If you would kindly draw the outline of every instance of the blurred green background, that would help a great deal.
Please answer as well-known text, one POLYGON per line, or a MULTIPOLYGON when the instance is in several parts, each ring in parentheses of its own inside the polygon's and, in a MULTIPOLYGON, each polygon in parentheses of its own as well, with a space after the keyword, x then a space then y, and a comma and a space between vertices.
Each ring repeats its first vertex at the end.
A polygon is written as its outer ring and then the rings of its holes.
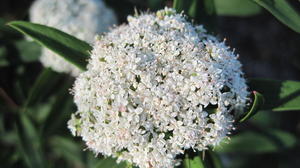
MULTIPOLYGON (((100 168, 125 167, 124 164, 116 165, 113 159, 99 159, 103 156, 95 157, 91 151, 83 151, 86 147, 79 138, 72 137, 70 132, 67 128, 67 122, 71 113, 77 111, 69 91, 74 79, 66 75, 56 73, 48 69, 44 69, 39 62, 40 46, 33 42, 26 41, 22 35, 6 26, 6 22, 14 20, 28 20, 28 10, 33 0, 0 0, 0 168, 12 167, 16 168, 23 167, 51 167, 100 168)), ((250 0, 214 0, 213 7, 199 0, 199 6, 201 10, 193 22, 204 24, 210 31, 221 39, 226 38, 226 43, 232 47, 239 55, 247 78, 257 77, 279 79, 300 80, 300 35, 284 25, 268 12, 250 0)), ((276 168, 295 168, 300 167, 300 111, 273 112, 269 111, 260 111, 256 116, 247 122, 238 125, 228 144, 224 143, 214 149, 216 157, 208 158, 213 160, 214 167, 237 168, 246 168, 250 167, 263 168, 269 167, 276 168)), ((126 22, 127 14, 134 14, 134 10, 145 11, 154 11, 165 6, 172 6, 172 0, 106 0, 106 2, 118 15, 119 23, 126 22)), ((291 5, 300 12, 300 2, 290 0, 291 5)))

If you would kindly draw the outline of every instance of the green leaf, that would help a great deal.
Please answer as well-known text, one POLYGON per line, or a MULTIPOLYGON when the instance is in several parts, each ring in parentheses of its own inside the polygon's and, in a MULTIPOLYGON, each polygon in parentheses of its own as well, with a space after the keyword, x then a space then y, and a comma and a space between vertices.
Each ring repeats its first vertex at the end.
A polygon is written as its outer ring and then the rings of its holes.
POLYGON ((33 105, 27 107, 27 110, 31 117, 36 123, 40 124, 42 132, 42 136, 44 137, 51 132, 62 131, 61 127, 65 127, 65 124, 69 118, 71 113, 74 112, 74 103, 71 95, 68 90, 72 87, 73 78, 67 78, 62 80, 58 80, 60 75, 54 77, 58 79, 53 84, 49 83, 51 85, 47 85, 42 86, 46 93, 41 93, 34 103, 30 103, 33 105), (43 98, 43 101, 38 101, 43 98), (45 94, 48 92, 50 94, 45 94))
POLYGON ((198 3, 197 0, 174 0, 173 3, 173 8, 179 13, 183 12, 188 15, 190 16, 188 17, 194 18, 197 12, 197 7, 196 7, 198 3), (190 14, 192 15, 189 15, 190 14))
POLYGON ((204 165, 199 155, 198 157, 197 155, 191 158, 188 154, 186 154, 183 162, 183 167, 186 168, 204 168, 204 165))
POLYGON ((183 11, 189 16, 194 19, 201 16, 198 15, 204 15, 203 10, 202 12, 203 8, 207 14, 213 14, 215 9, 214 8, 214 1, 210 0, 205 0, 201 1, 197 0, 174 0, 173 7, 179 13, 183 11))
POLYGON ((239 122, 243 122, 249 119, 257 113, 260 109, 264 103, 264 98, 261 94, 256 91, 253 91, 253 96, 254 96, 252 105, 250 109, 247 113, 243 115, 239 121, 239 122))
POLYGON ((185 3, 184 4, 184 0, 174 0, 173 3, 173 8, 176 9, 177 13, 178 11, 179 13, 183 11, 187 8, 189 7, 187 7, 188 5, 187 4, 190 3, 190 0, 186 0, 188 1, 185 3))
POLYGON ((173 4, 173 8, 179 13, 183 11, 186 14, 197 23, 199 23, 204 24, 206 28, 210 31, 214 31, 215 27, 215 5, 213 0, 174 0, 173 4))
POLYGON ((117 163, 115 158, 108 157, 106 158, 96 158, 96 156, 91 156, 90 154, 89 157, 88 168, 126 168, 128 167, 126 163, 126 162, 117 163))
POLYGON ((1 167, 8 168, 12 168, 17 166, 15 165, 21 165, 17 163, 19 162, 20 163, 21 158, 20 153, 17 152, 16 153, 14 148, 9 148, 4 144, 5 145, 1 144, 0 145, 1 149, 0 156, 1 163, 1 167))
POLYGON ((19 51, 21 59, 25 62, 30 62, 37 61, 41 54, 41 47, 37 44, 34 42, 29 41, 25 40, 20 40, 22 41, 17 41, 15 44, 17 48, 19 51))
POLYGON ((187 9, 187 11, 186 11, 189 16, 193 18, 196 18, 198 14, 198 9, 199 1, 198 0, 194 0, 192 1, 191 2, 191 3, 187 9))
POLYGON ((3 40, 5 40, 2 38, 6 38, 4 39, 7 40, 15 40, 20 38, 21 37, 19 33, 13 29, 5 25, 6 23, 6 21, 4 19, 0 18, 0 41, 3 40))
POLYGON ((295 137, 291 134, 278 130, 266 130, 262 132, 259 132, 261 133, 251 131, 243 132, 231 137, 231 141, 222 143, 214 149, 216 152, 223 153, 235 153, 239 154, 244 153, 250 154, 267 153, 279 152, 283 150, 288 148, 292 148, 296 143, 297 142, 296 137, 295 137))
POLYGON ((251 118, 250 123, 260 127, 271 128, 276 128, 280 127, 281 123, 280 122, 281 119, 283 114, 278 115, 274 115, 274 112, 270 111, 265 111, 261 110, 261 111, 251 118))
POLYGON ((62 158, 68 161, 72 167, 84 167, 84 163, 83 161, 81 145, 80 145, 76 143, 72 140, 65 137, 55 136, 50 138, 50 145, 53 151, 55 156, 59 158, 62 158))
POLYGON ((66 123, 69 118, 71 114, 76 109, 73 109, 74 105, 74 103, 69 92, 69 88, 71 87, 71 82, 73 81, 66 81, 64 82, 64 86, 57 91, 58 93, 52 98, 54 98, 54 102, 55 103, 51 104, 51 109, 45 121, 43 121, 42 126, 42 133, 43 137, 48 137, 54 134, 58 134, 61 130, 62 131, 61 127, 65 127, 66 123), (57 122, 52 122, 55 121, 57 122))
POLYGON ((261 12, 262 11, 260 6, 259 6, 250 0, 214 0, 215 2, 216 13, 219 15, 226 16, 240 16, 242 17, 255 15, 261 12))
POLYGON ((263 110, 282 111, 289 111, 300 110, 300 82, 293 81, 287 80, 282 81, 278 80, 262 79, 251 79, 249 82, 250 89, 255 90, 261 93, 265 98, 265 102, 262 108, 263 110))
POLYGON ((5 47, 0 47, 0 67, 4 67, 9 65, 9 63, 7 59, 6 60, 7 51, 5 47))
POLYGON ((150 9, 155 10, 159 10, 157 9, 163 8, 164 4, 164 0, 147 0, 147 3, 150 9))
POLYGON ((42 71, 35 82, 34 82, 33 86, 30 90, 29 95, 26 101, 24 106, 24 110, 26 110, 27 107, 30 106, 35 103, 39 102, 44 96, 48 94, 51 89, 53 89, 55 83, 60 79, 60 75, 59 75, 50 69, 48 68, 42 71))
MULTIPOLYGON (((216 13, 215 4, 215 0, 203 0, 203 6, 205 11, 207 15, 215 15, 216 13)), ((197 9, 198 13, 199 13, 202 11, 198 9, 198 11, 197 9)), ((198 2, 198 0, 193 0, 196 1, 198 2)), ((199 5, 198 7, 200 7, 199 5)))
POLYGON ((223 166, 221 161, 220 158, 216 152, 210 150, 206 150, 208 151, 204 151, 206 152, 204 161, 205 167, 206 168, 222 168, 223 166))
POLYGON ((23 113, 19 113, 18 119, 16 125, 18 136, 18 147, 27 166, 32 168, 43 167, 47 167, 43 158, 40 140, 40 138, 35 127, 34 126, 27 116, 23 113))
POLYGON ((267 10, 279 20, 286 25, 296 32, 300 33, 300 16, 294 8, 285 0, 252 0, 255 2, 266 9, 267 10))
POLYGON ((89 57, 89 51, 93 48, 89 44, 74 37, 68 34, 54 28, 38 24, 22 21, 15 21, 8 23, 8 25, 22 33, 30 37, 43 46, 44 46, 61 56, 66 60, 78 67, 79 69, 84 70, 86 69, 87 60, 89 57))
MULTIPOLYGON (((27 113, 35 123, 40 124, 44 122, 50 112, 53 103, 54 101, 52 96, 49 101, 37 103, 34 105, 27 108, 27 113)), ((48 97, 47 99, 49 99, 48 97)))

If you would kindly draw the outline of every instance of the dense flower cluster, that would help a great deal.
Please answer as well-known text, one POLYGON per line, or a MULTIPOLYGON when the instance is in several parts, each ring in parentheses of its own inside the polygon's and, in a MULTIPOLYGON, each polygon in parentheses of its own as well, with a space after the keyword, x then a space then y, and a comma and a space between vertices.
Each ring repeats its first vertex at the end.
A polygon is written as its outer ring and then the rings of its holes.
POLYGON ((180 162, 175 158, 178 154, 182 154, 186 149, 205 150, 210 146, 216 145, 225 138, 232 128, 233 113, 244 110, 249 95, 237 56, 224 43, 219 41, 213 36, 208 34, 202 26, 195 26, 188 22, 183 14, 176 14, 174 10, 166 8, 154 14, 143 14, 139 16, 128 16, 128 25, 120 26, 103 36, 99 36, 96 40, 87 71, 83 73, 76 79, 73 90, 75 102, 78 108, 77 113, 73 114, 68 126, 74 135, 81 136, 88 148, 95 152, 110 156, 117 157, 119 161, 125 160, 135 164, 142 168, 172 168, 180 162))
MULTIPOLYGON (((30 10, 30 20, 33 22, 50 26, 61 30, 73 35, 82 40, 90 42, 90 43, 94 41, 95 35, 107 31, 109 27, 116 23, 116 18, 112 10, 106 7, 102 0, 36 0, 32 6, 30 10)), ((40 59, 43 65, 47 67, 50 67, 54 70, 60 72, 70 73, 74 76, 76 76, 80 73, 79 69, 62 58, 58 56, 49 50, 44 48, 40 59)))

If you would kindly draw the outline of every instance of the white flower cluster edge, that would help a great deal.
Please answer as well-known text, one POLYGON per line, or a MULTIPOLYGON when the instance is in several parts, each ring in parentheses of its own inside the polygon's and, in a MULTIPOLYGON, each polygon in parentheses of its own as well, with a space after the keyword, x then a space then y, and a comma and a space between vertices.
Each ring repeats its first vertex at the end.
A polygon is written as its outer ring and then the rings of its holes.
MULTIPOLYGON (((110 27, 117 23, 117 20, 114 12, 106 6, 102 0, 36 0, 32 5, 30 9, 30 20, 35 23, 51 26, 70 34, 82 40, 92 43, 96 35, 105 32, 107 32, 110 27)), ((48 49, 43 48, 42 53, 40 60, 42 64, 46 67, 50 67, 54 70, 58 72, 62 72, 71 74, 73 76, 77 76, 81 73, 80 69, 68 62, 63 58, 57 55, 48 49)))
POLYGON ((210 146, 218 145, 230 132, 233 128, 234 112, 242 112, 246 106, 249 94, 238 57, 224 42, 218 41, 216 37, 209 35, 201 25, 195 26, 189 22, 183 14, 176 14, 173 9, 166 8, 154 14, 145 13, 138 16, 128 16, 128 24, 120 26, 103 36, 99 36, 96 40, 88 66, 88 70, 77 77, 72 91, 78 110, 68 123, 68 127, 74 135, 82 137, 88 148, 98 154, 115 157, 120 161, 127 161, 143 168, 171 168, 179 164, 180 160, 176 158, 179 154, 183 154, 185 150, 190 149, 201 151, 206 149, 210 146))

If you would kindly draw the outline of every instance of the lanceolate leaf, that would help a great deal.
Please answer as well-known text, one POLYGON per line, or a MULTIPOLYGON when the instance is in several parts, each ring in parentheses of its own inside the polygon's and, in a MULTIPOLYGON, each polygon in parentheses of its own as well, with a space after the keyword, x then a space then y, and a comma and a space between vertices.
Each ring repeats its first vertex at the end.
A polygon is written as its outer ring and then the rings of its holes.
POLYGON ((53 150, 55 156, 61 158, 63 158, 69 162, 72 167, 84 167, 83 159, 82 154, 81 146, 73 140, 65 137, 59 136, 54 136, 48 139, 51 147, 53 150))
POLYGON ((256 132, 252 131, 242 132, 236 135, 231 137, 231 140, 227 143, 222 143, 214 149, 216 152, 223 153, 250 154, 271 153, 275 152, 279 152, 286 149, 291 148, 295 146, 297 141, 296 137, 289 133, 278 130, 268 129, 260 132, 256 132))
POLYGON ((255 15, 261 12, 262 10, 262 8, 258 5, 250 0, 214 0, 215 4, 216 12, 218 15, 227 16, 237 16, 242 17, 255 15))
POLYGON ((93 48, 89 44, 59 30, 46 26, 23 21, 12 21, 8 25, 26 35, 30 37, 43 46, 44 46, 61 56, 66 60, 75 65, 82 70, 86 69, 87 60, 89 56, 89 51, 93 48))
POLYGON ((13 29, 5 25, 6 23, 6 21, 1 18, 0 19, 0 42, 2 42, 2 40, 7 40, 12 41, 20 38, 21 37, 19 33, 13 29))
POLYGON ((126 164, 126 162, 117 163, 116 159, 110 157, 104 158, 97 158, 93 155, 94 156, 89 157, 87 168, 132 168, 132 166, 128 164, 126 164))
POLYGON ((176 9, 177 12, 180 12, 186 9, 187 7, 188 9, 187 4, 190 3, 190 0, 186 0, 189 2, 184 3, 184 0, 174 0, 173 3, 173 8, 176 9))
POLYGON ((197 17, 198 14, 204 11, 200 11, 204 9, 208 14, 212 14, 214 11, 214 1, 212 0, 178 0, 174 0, 173 4, 173 8, 177 10, 176 11, 180 13, 180 12, 184 11, 186 13, 191 17, 193 18, 197 17))
POLYGON ((18 135, 18 148, 20 151, 28 167, 34 168, 41 167, 47 167, 47 164, 46 164, 44 159, 43 158, 41 146, 40 136, 38 134, 36 129, 32 123, 29 119, 26 114, 20 112, 17 120, 16 127, 18 135))
POLYGON ((176 11, 180 13, 180 12, 184 11, 185 15, 186 14, 197 23, 199 23, 204 24, 206 28, 210 31, 214 30, 215 29, 214 25, 215 15, 215 5, 213 0, 174 0, 173 3, 173 8, 177 10, 176 11))
POLYGON ((164 5, 164 0, 147 0, 147 3, 150 9, 155 10, 161 9, 164 5))
POLYGON ((223 166, 221 161, 220 158, 216 152, 209 150, 207 150, 205 156, 204 162, 205 164, 205 168, 222 168, 223 166))
POLYGON ((239 122, 243 122, 247 120, 257 113, 257 111, 261 108, 264 103, 264 98, 261 94, 256 91, 253 91, 253 102, 251 107, 249 111, 243 116, 241 118, 239 121, 239 122))
POLYGON ((53 85, 59 80, 60 75, 48 68, 47 68, 43 70, 34 83, 32 87, 29 92, 29 94, 24 106, 24 110, 29 106, 37 102, 52 89, 53 89, 53 85))
POLYGON ((188 155, 186 154, 185 158, 183 162, 183 167, 186 168, 204 168, 204 165, 200 157, 201 156, 195 156, 192 158, 188 155))
POLYGON ((58 93, 55 97, 55 100, 51 107, 51 109, 45 121, 43 122, 42 127, 42 133, 43 137, 48 137, 57 134, 61 131, 63 130, 59 129, 61 126, 65 126, 66 120, 68 120, 70 116, 73 109, 72 108, 74 104, 72 99, 70 97, 69 88, 71 88, 71 81, 65 81, 65 83, 63 87, 59 90, 58 89, 58 93), (52 121, 56 120, 55 121, 55 122, 52 121))
POLYGON ((263 110, 282 111, 287 111, 300 110, 300 82, 286 80, 284 81, 265 79, 251 79, 249 83, 249 85, 252 90, 256 90, 261 93, 264 97, 265 98, 265 102, 262 108, 263 110))
POLYGON ((279 20, 295 31, 299 33, 300 33, 300 17, 299 13, 296 12, 286 0, 252 0, 255 2, 260 5, 266 9, 271 13, 279 20))

